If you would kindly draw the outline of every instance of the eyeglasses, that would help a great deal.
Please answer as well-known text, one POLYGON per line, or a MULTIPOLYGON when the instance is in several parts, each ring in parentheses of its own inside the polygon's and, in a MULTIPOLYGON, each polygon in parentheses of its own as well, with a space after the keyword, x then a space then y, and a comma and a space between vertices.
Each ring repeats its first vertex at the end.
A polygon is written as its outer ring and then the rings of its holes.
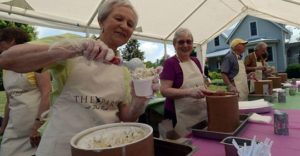
POLYGON ((178 39, 177 44, 182 45, 184 45, 186 43, 188 45, 192 45, 193 41, 191 40, 179 40, 178 39))

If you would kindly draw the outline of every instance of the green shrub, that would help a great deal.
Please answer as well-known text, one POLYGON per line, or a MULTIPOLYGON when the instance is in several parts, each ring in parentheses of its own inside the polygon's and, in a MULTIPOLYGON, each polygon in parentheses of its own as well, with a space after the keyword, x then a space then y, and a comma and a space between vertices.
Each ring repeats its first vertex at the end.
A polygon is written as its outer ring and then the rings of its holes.
POLYGON ((212 80, 217 79, 222 79, 221 73, 217 72, 213 71, 215 72, 209 72, 209 76, 210 76, 212 80))
POLYGON ((290 66, 289 64, 286 70, 287 75, 288 73, 288 78, 300 78, 300 64, 291 64, 290 66))
POLYGON ((212 86, 213 85, 220 86, 225 86, 223 79, 214 79, 212 80, 211 81, 212 86))

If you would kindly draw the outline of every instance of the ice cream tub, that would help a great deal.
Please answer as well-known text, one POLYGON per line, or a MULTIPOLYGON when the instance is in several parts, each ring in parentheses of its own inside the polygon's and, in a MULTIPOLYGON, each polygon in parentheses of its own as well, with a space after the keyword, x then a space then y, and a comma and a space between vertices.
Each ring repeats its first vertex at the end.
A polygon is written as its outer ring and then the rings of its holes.
POLYGON ((288 79, 287 73, 280 73, 276 74, 281 78, 281 83, 285 83, 288 79))
POLYGON ((153 129, 148 125, 140 123, 112 123, 90 128, 83 131, 73 136, 70 142, 72 151, 72 156, 130 156, 137 155, 150 156, 154 156, 154 152, 153 133, 153 129))
POLYGON ((254 83, 255 87, 255 94, 270 95, 272 94, 273 86, 272 80, 260 80, 258 81, 257 81, 254 83))
POLYGON ((281 88, 281 77, 268 77, 268 80, 272 80, 273 88, 281 88))

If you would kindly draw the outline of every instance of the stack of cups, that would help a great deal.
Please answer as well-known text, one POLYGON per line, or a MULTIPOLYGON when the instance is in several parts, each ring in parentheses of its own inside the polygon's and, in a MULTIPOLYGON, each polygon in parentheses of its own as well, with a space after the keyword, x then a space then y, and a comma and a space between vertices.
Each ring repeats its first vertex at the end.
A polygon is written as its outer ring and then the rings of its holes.
POLYGON ((288 122, 288 114, 284 112, 280 112, 279 110, 274 110, 274 133, 277 135, 289 135, 288 122))
POLYGON ((272 100, 274 103, 278 101, 278 92, 274 91, 272 91, 272 96, 273 100, 272 100))
POLYGON ((297 89, 296 85, 293 85, 289 90, 289 95, 291 96, 295 96, 297 91, 297 89))
POLYGON ((286 103, 286 95, 285 90, 279 90, 278 93, 278 102, 281 103, 286 103))

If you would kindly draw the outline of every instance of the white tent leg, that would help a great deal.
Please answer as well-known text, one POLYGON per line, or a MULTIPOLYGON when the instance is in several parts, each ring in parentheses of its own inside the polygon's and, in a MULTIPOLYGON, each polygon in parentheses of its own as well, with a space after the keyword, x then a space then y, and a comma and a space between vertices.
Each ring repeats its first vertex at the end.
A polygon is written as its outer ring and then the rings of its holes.
POLYGON ((167 58, 167 52, 166 41, 164 41, 164 60, 168 59, 167 58))

